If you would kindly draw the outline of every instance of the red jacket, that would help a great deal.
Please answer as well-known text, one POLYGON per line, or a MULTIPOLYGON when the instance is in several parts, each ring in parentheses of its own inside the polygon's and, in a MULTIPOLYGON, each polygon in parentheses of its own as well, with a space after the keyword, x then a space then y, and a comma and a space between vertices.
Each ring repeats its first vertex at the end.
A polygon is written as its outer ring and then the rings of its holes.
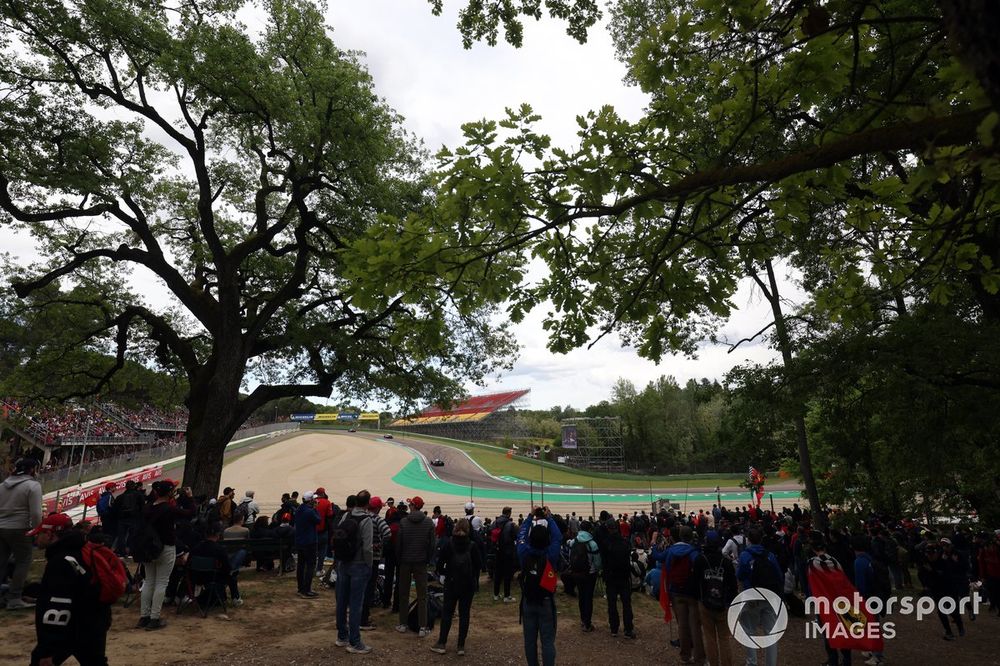
POLYGON ((317 532, 321 533, 327 530, 330 518, 332 518, 332 504, 326 497, 321 497, 317 499, 315 508, 320 517, 320 521, 316 528, 317 532))

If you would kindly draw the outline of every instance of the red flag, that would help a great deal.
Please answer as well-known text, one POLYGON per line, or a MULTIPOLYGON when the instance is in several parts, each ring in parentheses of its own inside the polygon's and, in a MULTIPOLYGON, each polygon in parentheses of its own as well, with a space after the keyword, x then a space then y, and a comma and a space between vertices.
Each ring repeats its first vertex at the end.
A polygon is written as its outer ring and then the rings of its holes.
POLYGON ((877 621, 864 602, 858 603, 861 598, 856 589, 833 558, 826 556, 821 556, 810 561, 808 571, 808 582, 811 593, 816 600, 819 613, 819 622, 825 630, 829 644, 832 649, 843 649, 880 652, 884 649, 884 641, 877 621), (850 600, 850 607, 845 613, 838 613, 834 606, 834 602, 837 598, 850 600))
POLYGON ((539 584, 541 587, 551 593, 555 592, 557 584, 557 576, 550 562, 546 557, 546 563, 539 584))
POLYGON ((660 605, 664 612, 664 622, 669 624, 672 619, 672 615, 667 583, 668 579, 666 564, 664 563, 661 567, 660 586, 659 599, 660 605))

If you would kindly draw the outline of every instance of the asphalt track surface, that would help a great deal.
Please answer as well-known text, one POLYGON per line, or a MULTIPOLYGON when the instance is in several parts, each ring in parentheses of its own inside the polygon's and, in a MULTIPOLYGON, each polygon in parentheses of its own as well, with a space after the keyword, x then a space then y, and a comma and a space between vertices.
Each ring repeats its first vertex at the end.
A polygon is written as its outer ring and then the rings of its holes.
MULTIPOLYGON (((461 451, 445 445, 396 436, 389 441, 377 434, 322 431, 305 431, 236 458, 224 467, 222 483, 237 489, 237 498, 247 489, 255 490, 257 503, 268 513, 276 509, 282 493, 294 490, 301 492, 323 487, 338 504, 349 494, 365 488, 384 499, 390 496, 398 500, 420 494, 429 509, 438 504, 450 515, 460 515, 463 504, 471 498, 485 515, 493 515, 503 506, 512 506, 517 514, 541 503, 541 488, 501 480, 490 476, 461 451), (429 467, 426 462, 437 457, 445 462, 444 467, 429 467)), ((585 516, 605 508, 612 512, 650 510, 650 494, 637 489, 599 490, 559 488, 545 487, 545 503, 560 511, 574 511, 585 516)), ((683 504, 689 510, 708 509, 715 501, 715 493, 692 489, 685 503, 683 490, 671 489, 659 492, 654 489, 653 497, 661 495, 683 504)), ((795 491, 776 493, 776 503, 790 504, 795 491)), ((732 504, 746 503, 747 491, 740 491, 732 504)))

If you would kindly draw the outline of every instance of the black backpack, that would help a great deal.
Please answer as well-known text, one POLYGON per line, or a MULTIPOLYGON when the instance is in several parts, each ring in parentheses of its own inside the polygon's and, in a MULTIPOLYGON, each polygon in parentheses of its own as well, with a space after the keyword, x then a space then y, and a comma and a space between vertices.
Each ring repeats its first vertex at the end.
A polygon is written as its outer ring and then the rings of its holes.
POLYGON ((606 577, 610 579, 626 579, 630 572, 630 550, 628 544, 623 538, 616 537, 609 540, 606 553, 606 557, 603 561, 603 566, 606 577))
POLYGON ((591 565, 590 560, 588 542, 584 542, 577 540, 572 545, 570 550, 569 567, 571 573, 579 575, 585 575, 590 573, 591 565))
POLYGON ((710 611, 721 611, 728 608, 725 589, 725 565, 728 559, 719 554, 715 557, 705 556, 706 564, 699 582, 701 603, 710 611))
POLYGON ((334 528, 331 533, 331 542, 335 560, 339 562, 349 562, 354 560, 361 546, 360 526, 367 518, 359 519, 348 513, 334 528))
POLYGON ((541 587, 540 583, 545 570, 547 560, 544 556, 540 557, 529 555, 526 559, 519 575, 519 580, 523 599, 529 602, 536 603, 540 603, 544 598, 554 596, 549 591, 541 587))
POLYGON ((783 581, 772 565, 769 560, 770 552, 766 550, 760 553, 752 553, 750 579, 752 587, 759 588, 765 588, 779 595, 783 593, 783 581))
POLYGON ((147 563, 152 562, 158 558, 163 550, 164 546, 159 535, 150 523, 146 522, 135 537, 131 547, 131 553, 134 561, 140 563, 147 563))
POLYGON ((454 580, 467 580, 472 578, 472 567, 471 548, 474 547, 470 542, 469 548, 461 552, 456 549, 452 548, 452 557, 448 566, 448 576, 454 580))

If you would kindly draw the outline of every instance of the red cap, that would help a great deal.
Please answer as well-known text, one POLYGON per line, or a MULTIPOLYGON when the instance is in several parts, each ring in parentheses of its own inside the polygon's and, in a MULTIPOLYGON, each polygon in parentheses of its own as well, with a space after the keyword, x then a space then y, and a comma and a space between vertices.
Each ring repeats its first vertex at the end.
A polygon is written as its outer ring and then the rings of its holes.
POLYGON ((424 500, 419 496, 415 496, 408 501, 409 504, 417 508, 418 510, 423 508, 424 504, 424 500))
POLYGON ((114 490, 116 486, 116 484, 112 482, 109 482, 104 485, 105 490, 114 490))
POLYGON ((320 487, 316 489, 315 494, 318 495, 324 495, 325 497, 326 493, 325 488, 321 487, 320 487))
POLYGON ((28 536, 34 536, 43 531, 61 531, 72 527, 73 523, 72 519, 66 513, 54 513, 45 517, 39 525, 25 534, 28 536))
POLYGON ((380 497, 374 496, 370 498, 368 507, 370 511, 379 512, 383 506, 383 503, 380 497))

